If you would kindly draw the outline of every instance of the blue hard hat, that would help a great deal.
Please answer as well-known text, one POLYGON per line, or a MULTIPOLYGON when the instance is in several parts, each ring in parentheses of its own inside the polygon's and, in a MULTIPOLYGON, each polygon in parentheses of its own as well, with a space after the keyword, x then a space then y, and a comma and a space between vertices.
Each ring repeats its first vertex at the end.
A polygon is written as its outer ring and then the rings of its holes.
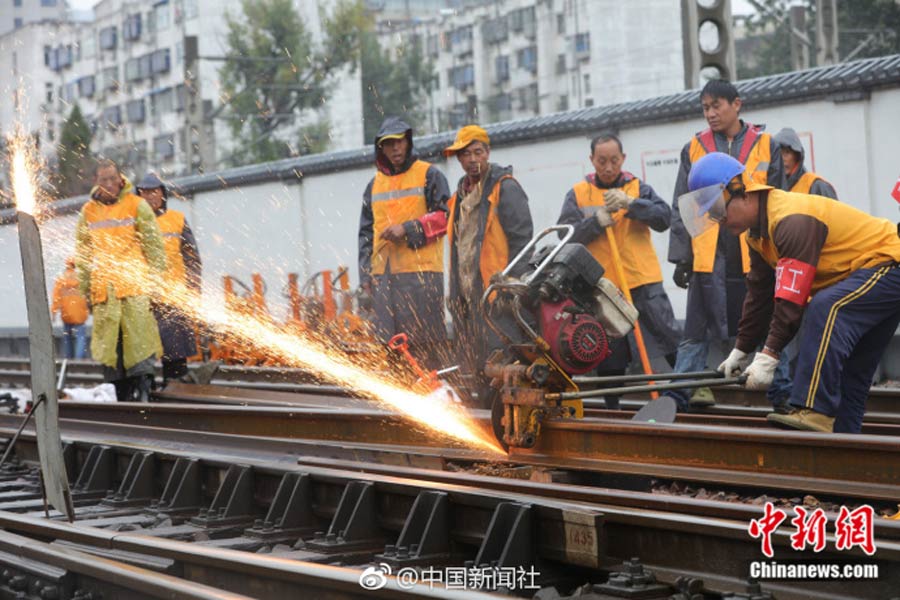
POLYGON ((692 165, 688 179, 688 189, 692 192, 706 187, 718 185, 726 187, 733 178, 744 172, 745 168, 738 160, 727 154, 719 152, 713 152, 702 157, 692 165))

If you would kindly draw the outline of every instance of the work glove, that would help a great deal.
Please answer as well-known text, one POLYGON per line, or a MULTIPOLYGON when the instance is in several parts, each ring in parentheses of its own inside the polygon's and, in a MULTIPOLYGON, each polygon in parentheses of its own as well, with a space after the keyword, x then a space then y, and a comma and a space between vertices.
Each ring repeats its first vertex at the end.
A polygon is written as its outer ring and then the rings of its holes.
POLYGON ((633 199, 629 196, 621 189, 617 188, 608 190, 604 194, 604 200, 607 210, 611 213, 619 210, 628 208, 633 199))
POLYGON ((673 279, 674 283, 679 287, 683 289, 687 289, 692 275, 692 265, 689 263, 677 263, 675 269, 673 279))
POLYGON ((775 370, 780 360, 762 352, 757 352, 753 361, 744 373, 748 377, 744 387, 749 390, 762 391, 767 390, 771 384, 773 379, 775 370))
POLYGON ((598 208, 595 217, 601 228, 606 228, 612 226, 614 222, 610 213, 607 207, 603 206, 598 208))
POLYGON ((736 348, 733 348, 727 358, 719 366, 717 371, 721 373, 726 377, 734 377, 740 375, 750 363, 750 359, 747 353, 741 351, 736 348))

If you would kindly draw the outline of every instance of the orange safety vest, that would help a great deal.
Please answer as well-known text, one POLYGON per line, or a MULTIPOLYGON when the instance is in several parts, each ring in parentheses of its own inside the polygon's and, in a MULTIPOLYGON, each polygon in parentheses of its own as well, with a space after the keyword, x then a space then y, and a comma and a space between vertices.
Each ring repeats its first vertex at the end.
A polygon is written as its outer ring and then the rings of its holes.
MULTIPOLYGON (((502 271, 509 264, 509 255, 508 240, 497 215, 497 209, 500 199, 500 191, 502 180, 514 178, 508 174, 500 177, 495 184, 488 198, 489 210, 485 227, 480 254, 479 267, 482 279, 482 289, 486 289, 493 275, 502 271)), ((452 248, 457 198, 456 191, 448 202, 449 213, 448 230, 447 234, 449 242, 452 248)))
MULTIPOLYGON (((737 159, 746 166, 742 177, 745 183, 752 181, 763 184, 767 184, 767 174, 771 158, 770 151, 770 136, 759 128, 749 124, 737 159)), ((713 272, 720 225, 715 224, 706 231, 692 239, 694 261, 693 271, 709 273, 713 272)), ((707 129, 692 138, 689 152, 692 165, 708 153, 716 151, 714 135, 711 129, 707 129)), ((743 272, 748 273, 750 266, 749 253, 745 234, 741 234, 740 239, 743 272)))
POLYGON ((71 325, 80 325, 86 322, 88 315, 87 301, 80 291, 78 277, 73 269, 67 269, 56 281, 54 287, 52 312, 60 311, 62 322, 71 325))
POLYGON ((823 178, 816 174, 811 172, 805 172, 792 187, 790 191, 796 193, 809 194, 812 186, 817 180, 821 179, 825 181, 823 178))
MULTIPOLYGON (((653 246, 649 227, 643 222, 625 217, 627 211, 620 210, 611 214, 614 225, 588 244, 587 248, 606 270, 605 276, 622 289, 614 264, 608 237, 610 230, 615 237, 624 273, 630 288, 635 288, 643 285, 662 281, 662 274, 658 259, 653 246)), ((573 187, 577 204, 585 216, 593 216, 598 208, 605 205, 604 194, 608 189, 595 186, 583 179, 573 187)), ((621 188, 630 198, 638 198, 640 194, 640 180, 633 177, 621 188)))
POLYGON ((169 285, 184 285, 186 281, 186 274, 182 251, 182 237, 185 221, 184 214, 179 211, 169 209, 157 218, 163 240, 166 256, 167 269, 163 277, 165 282, 169 285))
POLYGON ((820 254, 812 287, 813 292, 841 281, 857 270, 900 261, 900 241, 896 224, 886 219, 874 217, 847 204, 830 199, 773 189, 769 191, 766 208, 768 220, 768 238, 748 238, 749 245, 774 269, 781 257, 772 239, 777 226, 786 217, 798 214, 812 216, 826 225, 828 229, 828 235, 820 254))
POLYGON ((143 254, 136 230, 137 209, 143 199, 133 194, 125 194, 116 203, 109 205, 93 200, 88 201, 84 206, 83 213, 92 244, 91 287, 91 299, 93 304, 99 304, 107 301, 107 287, 111 284, 118 299, 142 295, 147 291, 142 287, 149 284, 149 267, 143 254), (122 273, 129 273, 125 278, 122 273))
POLYGON ((371 192, 371 198, 373 214, 373 253, 371 263, 372 275, 384 275, 388 264, 392 273, 443 272, 443 243, 431 243, 416 249, 409 248, 405 242, 395 243, 381 240, 381 233, 389 226, 420 218, 427 213, 427 205, 425 196, 426 176, 430 163, 417 159, 406 172, 391 176, 378 171, 375 176, 371 192))

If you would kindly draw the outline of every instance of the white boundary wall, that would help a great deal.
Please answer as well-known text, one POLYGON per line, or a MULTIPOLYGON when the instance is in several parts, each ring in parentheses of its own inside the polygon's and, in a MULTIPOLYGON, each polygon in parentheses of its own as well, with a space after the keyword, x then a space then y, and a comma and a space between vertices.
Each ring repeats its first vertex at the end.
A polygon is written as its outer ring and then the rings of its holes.
MULTIPOLYGON (((252 272, 261 271, 267 283, 269 308, 278 320, 286 315, 286 303, 281 293, 289 272, 299 272, 302 278, 322 269, 333 269, 340 264, 350 265, 353 285, 359 281, 356 266, 357 233, 361 195, 374 170, 369 168, 307 176, 300 184, 267 183, 199 193, 187 201, 172 200, 171 206, 184 211, 197 237, 204 264, 204 293, 221 299, 222 276, 230 273, 249 284, 252 272)), ((835 184, 841 200, 872 214, 897 221, 898 207, 889 194, 900 173, 900 88, 873 91, 868 100, 839 103, 823 100, 746 110, 745 119, 766 125, 771 134, 788 125, 796 128, 807 146, 807 164, 835 184)), ((492 161, 512 165, 529 197, 536 230, 555 223, 566 191, 590 170, 588 142, 594 133, 493 148, 492 161)), ((670 202, 681 148, 693 133, 705 127, 698 103, 696 119, 624 129, 621 134, 627 156, 625 168, 654 186, 662 197, 670 202)), ((25 327, 26 317, 15 225, 0 226, 0 283, 5 291, 0 318, 0 329, 25 327)), ((46 223, 45 246, 49 287, 62 268, 63 259, 71 250, 76 217, 71 214, 46 223)), ((671 284, 672 267, 666 261, 668 233, 654 235, 654 242, 664 270, 664 279, 678 318, 683 318, 686 293, 671 284)), ((438 163, 454 187, 462 173, 455 160, 438 163)))

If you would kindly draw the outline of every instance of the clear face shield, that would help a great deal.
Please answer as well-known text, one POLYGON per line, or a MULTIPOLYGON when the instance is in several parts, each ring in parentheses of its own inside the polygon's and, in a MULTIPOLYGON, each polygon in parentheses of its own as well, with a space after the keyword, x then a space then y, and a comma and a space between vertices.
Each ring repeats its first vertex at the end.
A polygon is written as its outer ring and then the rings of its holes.
POLYGON ((723 221, 726 215, 726 187, 722 184, 715 184, 681 195, 678 200, 679 212, 686 229, 692 237, 696 237, 723 221))

